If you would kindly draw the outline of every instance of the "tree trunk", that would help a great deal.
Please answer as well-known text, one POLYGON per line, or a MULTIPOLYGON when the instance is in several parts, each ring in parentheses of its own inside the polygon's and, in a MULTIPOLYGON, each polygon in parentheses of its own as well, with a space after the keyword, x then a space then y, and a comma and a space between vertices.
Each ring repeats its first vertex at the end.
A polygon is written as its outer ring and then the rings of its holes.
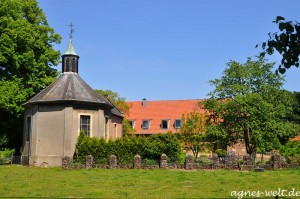
POLYGON ((250 145, 249 130, 246 126, 246 124, 244 124, 244 130, 243 128, 244 134, 244 138, 247 155, 248 153, 251 157, 252 151, 250 145))
POLYGON ((255 164, 256 154, 256 139, 253 144, 250 144, 250 137, 251 129, 246 127, 246 125, 244 125, 244 137, 246 150, 247 154, 251 155, 250 156, 253 160, 253 164, 255 164))

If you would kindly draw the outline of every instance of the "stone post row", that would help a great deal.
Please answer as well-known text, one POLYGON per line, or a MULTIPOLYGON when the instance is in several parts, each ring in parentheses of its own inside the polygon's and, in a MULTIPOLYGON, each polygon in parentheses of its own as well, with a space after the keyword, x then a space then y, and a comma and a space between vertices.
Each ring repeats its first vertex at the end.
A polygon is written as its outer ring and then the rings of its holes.
POLYGON ((166 154, 162 154, 160 160, 160 168, 167 168, 168 166, 167 158, 168 158, 166 154))
POLYGON ((62 159, 62 169, 66 169, 70 168, 71 162, 71 158, 69 157, 64 156, 62 159))
POLYGON ((190 154, 189 153, 186 157, 185 164, 185 169, 188 170, 192 170, 193 168, 193 156, 190 154))
POLYGON ((93 156, 92 155, 88 155, 86 158, 86 169, 90 169, 93 168, 94 160, 93 161, 93 156))
POLYGON ((115 155, 111 155, 110 158, 110 166, 109 164, 110 168, 117 168, 118 164, 117 166, 117 157, 115 155))
POLYGON ((140 169, 141 167, 141 156, 139 155, 135 155, 134 158, 134 168, 136 169, 140 169))

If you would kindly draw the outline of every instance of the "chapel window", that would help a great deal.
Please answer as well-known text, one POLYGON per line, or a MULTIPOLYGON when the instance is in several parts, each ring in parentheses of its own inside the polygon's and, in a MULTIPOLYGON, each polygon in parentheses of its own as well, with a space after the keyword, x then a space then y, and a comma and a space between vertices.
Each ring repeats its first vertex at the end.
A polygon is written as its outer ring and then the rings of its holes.
POLYGON ((90 116, 86 115, 81 115, 80 118, 80 131, 84 131, 88 137, 89 135, 90 137, 90 116))

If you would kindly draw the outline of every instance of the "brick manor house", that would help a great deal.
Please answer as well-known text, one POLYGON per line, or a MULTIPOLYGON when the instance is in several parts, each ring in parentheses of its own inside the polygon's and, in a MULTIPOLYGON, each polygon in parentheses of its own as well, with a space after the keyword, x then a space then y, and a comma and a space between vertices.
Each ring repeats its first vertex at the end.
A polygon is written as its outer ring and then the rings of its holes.
POLYGON ((203 109, 199 106, 199 102, 204 101, 199 99, 181 100, 171 100, 149 101, 145 99, 141 101, 128 101, 127 104, 132 107, 130 109, 130 114, 128 118, 127 118, 130 122, 131 126, 136 130, 135 134, 141 135, 145 135, 163 133, 171 132, 175 133, 180 131, 182 120, 182 115, 195 111, 201 113, 205 113, 205 109, 203 109))

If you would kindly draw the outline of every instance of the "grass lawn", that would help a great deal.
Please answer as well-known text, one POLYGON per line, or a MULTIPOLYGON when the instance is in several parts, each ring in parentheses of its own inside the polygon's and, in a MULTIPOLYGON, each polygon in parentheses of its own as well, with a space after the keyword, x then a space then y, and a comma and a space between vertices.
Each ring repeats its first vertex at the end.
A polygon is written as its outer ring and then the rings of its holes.
MULTIPOLYGON (((232 191, 258 191, 262 192, 269 191, 276 191, 278 188, 287 190, 286 194, 293 189, 300 192, 300 170, 281 170, 261 172, 250 172, 228 171, 223 170, 209 171, 158 170, 130 170, 112 169, 102 170, 98 169, 84 170, 63 170, 59 168, 38 168, 10 165, 8 166, 0 166, 0 197, 40 198, 44 197, 51 198, 73 198, 77 197, 88 198, 183 198, 238 198, 230 196, 232 191)), ((259 197, 264 197, 264 194, 259 197)))

